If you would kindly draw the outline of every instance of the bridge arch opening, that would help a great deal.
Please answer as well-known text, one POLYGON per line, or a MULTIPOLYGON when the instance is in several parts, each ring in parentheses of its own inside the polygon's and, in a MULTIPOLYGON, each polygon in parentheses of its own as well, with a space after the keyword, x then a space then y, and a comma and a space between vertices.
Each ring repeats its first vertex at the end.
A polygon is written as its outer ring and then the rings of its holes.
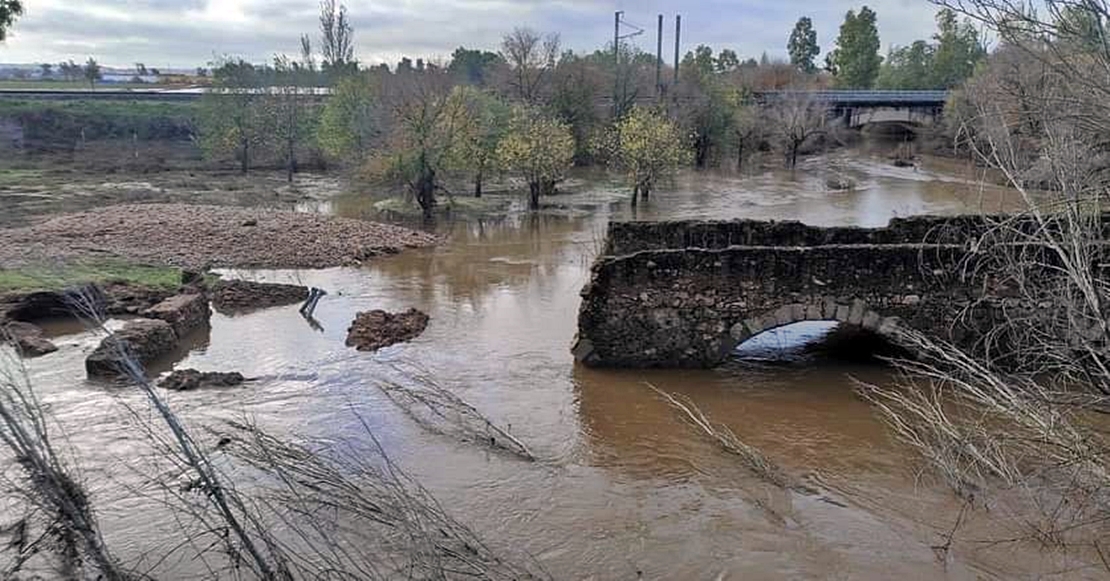
POLYGON ((735 324, 730 331, 730 358, 749 361, 790 363, 817 360, 831 360, 857 363, 862 362, 878 362, 884 357, 909 355, 897 344, 896 332, 902 322, 896 317, 884 317, 859 299, 846 305, 831 298, 820 298, 815 300, 784 305, 771 312, 735 324))

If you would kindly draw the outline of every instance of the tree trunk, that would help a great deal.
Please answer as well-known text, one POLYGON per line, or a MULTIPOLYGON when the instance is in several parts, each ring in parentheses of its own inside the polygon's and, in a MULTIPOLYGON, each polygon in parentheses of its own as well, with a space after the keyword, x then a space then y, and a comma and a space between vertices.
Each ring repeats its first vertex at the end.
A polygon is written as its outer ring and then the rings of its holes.
POLYGON ((294 144, 292 139, 290 139, 288 144, 287 159, 287 179, 288 183, 292 183, 295 170, 295 163, 294 144))
POLYGON ((539 199, 541 186, 540 182, 533 181, 529 183, 530 193, 530 204, 529 206, 531 210, 539 210, 539 199))
POLYGON ((638 183, 633 189, 633 196, 631 201, 631 205, 634 209, 638 205, 639 189, 638 183))
POLYGON ((248 173, 249 165, 249 144, 245 139, 241 143, 241 153, 240 157, 241 173, 245 174, 248 173))
POLYGON ((798 152, 800 144, 799 142, 794 142, 791 147, 790 168, 795 170, 798 156, 798 152))
POLYGON ((738 142, 738 149, 737 168, 738 172, 742 171, 743 167, 744 153, 744 144, 742 140, 738 142))
POLYGON ((426 168, 422 170, 417 182, 416 194, 418 203, 422 210, 423 218, 427 221, 431 221, 434 217, 434 209, 436 204, 435 193, 436 180, 434 172, 426 168))
POLYGON ((640 192, 642 197, 644 201, 648 200, 652 189, 650 183, 645 182, 640 185, 640 192))
POLYGON ((474 197, 479 199, 482 195, 483 178, 483 174, 480 170, 475 176, 474 185, 474 197))

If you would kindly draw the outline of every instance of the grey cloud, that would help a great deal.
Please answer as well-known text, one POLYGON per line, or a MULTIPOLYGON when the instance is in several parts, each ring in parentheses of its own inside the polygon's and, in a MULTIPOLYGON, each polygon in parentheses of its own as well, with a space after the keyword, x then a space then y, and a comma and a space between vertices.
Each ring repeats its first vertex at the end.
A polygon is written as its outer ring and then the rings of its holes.
MULTIPOLYGON (((665 45, 670 46, 674 13, 683 13, 683 52, 703 43, 719 48, 732 48, 744 56, 783 55, 790 30, 800 15, 813 17, 823 50, 830 49, 845 11, 861 5, 847 0, 830 0, 819 4, 798 0, 606 0, 396 0, 389 2, 348 1, 360 59, 369 62, 395 62, 400 56, 447 57, 458 45, 496 50, 501 36, 519 24, 560 34, 566 47, 590 51, 611 39, 613 9, 624 9, 627 20, 648 29, 636 42, 646 50, 653 50, 655 14, 665 13, 667 20, 665 45)), ((318 0, 85 0, 81 2, 54 0, 31 4, 0 52, 0 62, 54 61, 94 55, 104 63, 124 65, 140 60, 165 66, 191 67, 204 63, 216 55, 231 54, 262 62, 277 53, 297 51, 300 33, 316 34, 318 0)), ((878 13, 883 45, 905 44, 932 34, 935 7, 925 0, 872 0, 867 3, 878 13)))

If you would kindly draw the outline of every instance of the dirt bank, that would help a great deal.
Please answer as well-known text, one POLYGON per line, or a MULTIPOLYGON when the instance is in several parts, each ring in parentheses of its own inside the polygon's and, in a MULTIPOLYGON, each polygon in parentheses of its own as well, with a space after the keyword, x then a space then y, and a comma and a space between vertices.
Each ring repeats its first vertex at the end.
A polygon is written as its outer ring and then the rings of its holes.
POLYGON ((30 227, 0 230, 0 268, 14 269, 31 264, 67 262, 115 257, 130 261, 171 265, 194 269, 218 267, 306 268, 353 265, 378 255, 394 253, 405 248, 432 245, 435 241, 435 236, 405 228, 358 220, 282 211, 181 204, 139 204, 114 206, 59 216, 30 227))

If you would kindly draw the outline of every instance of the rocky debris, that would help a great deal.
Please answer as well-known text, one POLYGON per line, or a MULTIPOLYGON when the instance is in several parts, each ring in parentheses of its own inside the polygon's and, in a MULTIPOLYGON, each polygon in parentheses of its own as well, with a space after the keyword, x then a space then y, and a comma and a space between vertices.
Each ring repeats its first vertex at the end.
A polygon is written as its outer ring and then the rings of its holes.
POLYGON ((155 264, 168 264, 202 270, 212 267, 237 267, 310 268, 353 265, 378 255, 396 252, 404 248, 433 245, 437 239, 431 234, 401 227, 360 220, 286 211, 180 204, 136 204, 112 206, 56 217, 33 226, 0 230, 0 267, 9 268, 32 262, 71 262, 84 258, 112 255, 131 261, 155 264), (242 225, 253 220, 256 225, 247 228, 242 225))
POLYGON ((171 325, 166 321, 155 319, 138 319, 129 322, 120 330, 103 340, 97 348, 86 360, 86 371, 92 377, 113 377, 119 375, 123 361, 122 358, 125 352, 134 356, 138 362, 145 366, 159 357, 171 352, 177 345, 178 339, 171 325))
POLYGON ((358 313, 355 320, 348 330, 347 346, 356 348, 360 351, 374 351, 397 343, 409 341, 420 335, 425 329, 429 320, 428 315, 414 308, 402 313, 391 313, 381 310, 358 313))
POLYGON ((4 325, 2 335, 16 347, 21 355, 25 357, 36 357, 57 351, 57 346, 43 337, 43 330, 35 325, 20 321, 13 321, 4 325))
POLYGON ((0 321, 7 320, 33 321, 58 317, 68 318, 74 316, 75 301, 79 300, 99 312, 109 315, 126 315, 137 314, 155 305, 175 293, 169 289, 148 287, 121 281, 110 281, 97 284, 88 284, 60 290, 21 292, 10 292, 0 296, 0 321))
POLYGON ((173 295, 176 291, 166 288, 150 287, 123 281, 111 281, 95 285, 101 290, 105 301, 103 307, 106 314, 113 315, 127 315, 138 314, 149 309, 173 295))
POLYGON ((826 187, 830 190, 834 190, 838 191, 855 189, 856 185, 855 181, 849 178, 842 176, 834 176, 828 178, 826 181, 826 187))
POLYGON ((159 386, 164 389, 178 391, 186 391, 200 388, 225 387, 232 387, 240 385, 246 381, 243 375, 237 372, 203 372, 193 369, 175 370, 159 382, 159 386))
POLYGON ((92 301, 94 307, 101 309, 106 305, 106 299, 102 291, 94 285, 85 285, 80 287, 56 291, 10 292, 0 296, 0 321, 8 320, 33 321, 49 318, 73 316, 74 301, 79 297, 86 297, 92 301))
POLYGON ((904 168, 907 167, 914 167, 915 163, 913 159, 901 158, 894 158, 891 163, 896 167, 904 168))
POLYGON ((213 306, 221 313, 229 313, 293 304, 305 301, 309 295, 309 289, 303 286, 271 283, 263 283, 239 280, 219 280, 212 288, 210 292, 213 306))
POLYGON ((210 313, 207 297, 202 294, 189 294, 176 295, 168 298, 141 313, 143 317, 162 320, 171 325, 177 337, 183 337, 192 331, 203 326, 209 321, 210 313))

